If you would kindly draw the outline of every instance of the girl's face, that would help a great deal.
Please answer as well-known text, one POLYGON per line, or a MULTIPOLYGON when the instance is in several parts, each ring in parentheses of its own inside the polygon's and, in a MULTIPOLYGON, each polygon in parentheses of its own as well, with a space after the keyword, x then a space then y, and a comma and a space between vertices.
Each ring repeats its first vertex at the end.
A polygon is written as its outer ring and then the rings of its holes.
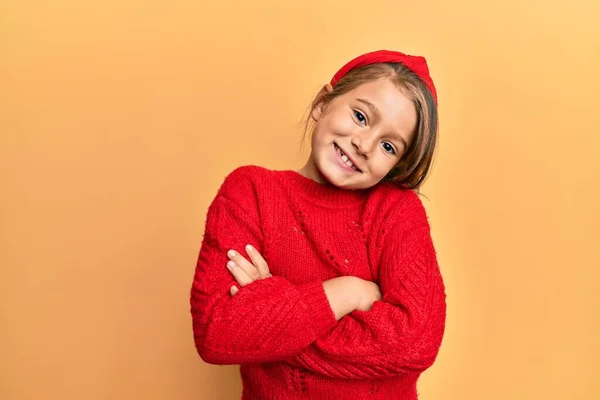
MULTIPOLYGON (((309 161, 298 173, 320 183, 329 184, 346 189, 365 189, 373 186, 383 179, 392 168, 398 163, 413 137, 417 121, 416 110, 411 100, 404 94, 388 79, 380 79, 360 86, 334 99, 327 105, 320 103, 313 108, 311 115, 316 122, 312 139, 312 149, 309 161)), ((331 92, 332 86, 326 85, 321 91, 331 92)))

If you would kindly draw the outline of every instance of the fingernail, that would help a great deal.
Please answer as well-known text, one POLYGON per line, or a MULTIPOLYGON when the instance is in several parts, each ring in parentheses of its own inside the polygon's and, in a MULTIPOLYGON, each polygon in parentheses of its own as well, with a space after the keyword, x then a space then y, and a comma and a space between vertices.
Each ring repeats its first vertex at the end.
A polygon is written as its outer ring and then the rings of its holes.
POLYGON ((227 261, 227 267, 229 270, 233 270, 235 267, 235 263, 233 261, 229 261, 228 263, 227 261))
POLYGON ((249 251, 253 251, 254 249, 252 245, 248 244, 246 247, 246 250, 249 251))
POLYGON ((230 257, 234 257, 238 254, 233 250, 229 250, 227 254, 230 257))

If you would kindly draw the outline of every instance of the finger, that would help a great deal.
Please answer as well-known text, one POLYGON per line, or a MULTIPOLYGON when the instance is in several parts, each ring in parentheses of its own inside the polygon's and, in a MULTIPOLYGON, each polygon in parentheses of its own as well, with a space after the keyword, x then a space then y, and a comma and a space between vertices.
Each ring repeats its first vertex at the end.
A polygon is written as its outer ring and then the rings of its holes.
POLYGON ((236 265, 248 275, 252 281, 256 280, 261 279, 257 268, 245 258, 235 251, 230 249, 227 254, 230 259, 235 262, 236 265))
POLYGON ((236 295, 239 291, 239 290, 236 286, 232 286, 230 289, 230 293, 232 297, 236 295))
POLYGON ((227 263, 227 268, 233 276, 236 281, 243 287, 254 281, 253 279, 249 277, 247 273, 242 269, 233 261, 229 260, 227 263))
POLYGON ((265 278, 271 276, 268 265, 266 261, 258 251, 258 250, 251 245, 247 244, 246 249, 247 253, 251 259, 255 267, 256 267, 261 278, 265 278))

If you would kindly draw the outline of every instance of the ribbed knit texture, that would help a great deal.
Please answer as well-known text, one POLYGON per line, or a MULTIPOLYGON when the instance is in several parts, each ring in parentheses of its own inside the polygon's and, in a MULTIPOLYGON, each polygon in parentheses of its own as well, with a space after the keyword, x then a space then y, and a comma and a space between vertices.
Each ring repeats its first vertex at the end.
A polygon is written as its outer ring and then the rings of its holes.
POLYGON ((256 166, 245 166, 236 169, 226 177, 208 211, 205 230, 191 292, 191 309, 196 347, 203 361, 215 364, 241 364, 244 400, 329 399, 395 399, 412 400, 417 398, 416 383, 419 375, 433 363, 438 353, 444 331, 446 310, 444 286, 431 238, 427 216, 420 200, 414 192, 400 189, 386 182, 366 190, 349 191, 317 183, 293 171, 274 171, 256 166), (345 274, 376 282, 381 288, 382 300, 375 302, 370 312, 354 311, 337 322, 325 294, 322 282, 345 274), (229 288, 236 283, 226 267, 228 249, 233 249, 245 256, 245 244, 252 244, 266 259, 273 277, 253 282, 231 298, 229 288))

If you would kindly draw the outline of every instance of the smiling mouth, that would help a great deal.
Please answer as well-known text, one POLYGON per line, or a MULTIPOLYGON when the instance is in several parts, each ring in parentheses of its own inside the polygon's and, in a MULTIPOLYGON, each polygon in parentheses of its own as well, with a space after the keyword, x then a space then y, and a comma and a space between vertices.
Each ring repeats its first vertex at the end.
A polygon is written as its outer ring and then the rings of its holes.
POLYGON ((359 168, 355 166, 346 154, 342 151, 340 147, 338 147, 336 143, 334 143, 334 147, 342 162, 350 168, 358 172, 362 172, 359 168))

